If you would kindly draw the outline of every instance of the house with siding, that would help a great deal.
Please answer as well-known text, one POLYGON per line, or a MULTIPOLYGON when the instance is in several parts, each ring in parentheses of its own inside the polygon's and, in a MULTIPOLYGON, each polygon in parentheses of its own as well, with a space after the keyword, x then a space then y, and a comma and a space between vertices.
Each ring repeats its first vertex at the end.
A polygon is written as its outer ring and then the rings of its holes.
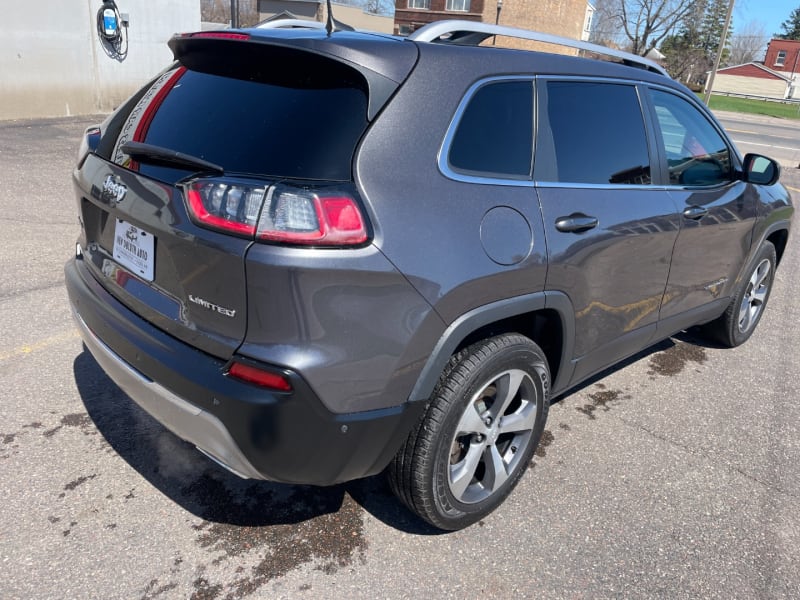
POLYGON ((747 95, 778 99, 800 99, 800 91, 796 89, 800 72, 800 41, 792 40, 772 39, 769 44, 763 62, 754 62, 728 67, 717 71, 714 83, 713 93, 726 93, 747 95))
POLYGON ((786 75, 773 70, 760 63, 753 62, 729 67, 718 70, 714 82, 713 93, 728 94, 737 94, 779 99, 790 98, 789 91, 791 87, 792 79, 786 75))

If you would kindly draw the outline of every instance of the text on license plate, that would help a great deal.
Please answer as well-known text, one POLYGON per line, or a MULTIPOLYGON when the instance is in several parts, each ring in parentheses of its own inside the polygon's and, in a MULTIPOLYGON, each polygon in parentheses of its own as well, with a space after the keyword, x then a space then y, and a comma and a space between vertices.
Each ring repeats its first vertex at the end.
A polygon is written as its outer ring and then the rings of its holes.
POLYGON ((115 260, 135 274, 148 281, 154 281, 155 248, 154 236, 131 223, 116 219, 113 255, 115 260))

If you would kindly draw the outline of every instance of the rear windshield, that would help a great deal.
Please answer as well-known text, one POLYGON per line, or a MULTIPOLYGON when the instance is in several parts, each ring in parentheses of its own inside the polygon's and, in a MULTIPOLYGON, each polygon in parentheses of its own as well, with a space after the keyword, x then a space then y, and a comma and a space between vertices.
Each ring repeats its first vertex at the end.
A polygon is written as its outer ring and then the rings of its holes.
MULTIPOLYGON (((262 75, 261 81, 245 80, 185 69, 166 94, 145 94, 144 104, 152 104, 149 111, 143 106, 134 107, 129 119, 137 119, 136 113, 151 113, 152 120, 147 127, 132 126, 123 129, 138 131, 139 141, 188 154, 222 166, 226 172, 270 177, 321 180, 350 180, 353 151, 367 125, 367 87, 357 76, 315 81, 314 76, 306 72, 287 79, 284 73, 273 81, 262 75)), ((183 169, 141 164, 138 172, 172 184, 192 173, 183 169)))

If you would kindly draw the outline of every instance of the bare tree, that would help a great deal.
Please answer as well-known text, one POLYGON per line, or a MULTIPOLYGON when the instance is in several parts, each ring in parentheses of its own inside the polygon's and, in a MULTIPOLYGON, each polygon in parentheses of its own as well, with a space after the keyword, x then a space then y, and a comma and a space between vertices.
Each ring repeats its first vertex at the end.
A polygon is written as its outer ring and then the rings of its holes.
POLYGON ((609 0, 607 9, 612 22, 616 22, 623 34, 629 49, 632 53, 644 56, 675 30, 682 22, 685 17, 695 6, 697 0, 609 0))
POLYGON ((363 0, 355 3, 363 8, 367 13, 379 15, 388 15, 393 14, 395 6, 394 0, 363 0))
POLYGON ((765 48, 769 39, 763 24, 758 21, 749 21, 740 31, 735 33, 731 38, 727 63, 729 65, 738 65, 756 61, 763 58, 765 48))
POLYGON ((593 4, 595 8, 591 29, 590 38, 591 42, 604 45, 610 47, 619 47, 624 37, 622 30, 621 21, 619 17, 619 4, 618 0, 594 0, 593 4))

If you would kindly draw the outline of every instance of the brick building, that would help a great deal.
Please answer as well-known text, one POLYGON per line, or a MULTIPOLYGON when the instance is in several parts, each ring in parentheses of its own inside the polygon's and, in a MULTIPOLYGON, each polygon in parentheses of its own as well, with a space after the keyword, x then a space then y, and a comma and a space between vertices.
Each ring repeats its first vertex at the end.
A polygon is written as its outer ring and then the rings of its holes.
POLYGON ((764 63, 766 67, 778 72, 796 74, 800 66, 800 41, 794 40, 772 39, 768 45, 764 63))
MULTIPOLYGON (((408 35, 417 29, 430 22, 447 19, 458 19, 476 21, 481 22, 483 18, 485 0, 395 0, 395 34, 408 35)), ((492 0, 488 0, 491 4, 492 0)))
POLYGON ((798 86, 800 75, 800 41, 792 40, 772 39, 769 43, 763 63, 755 62, 732 66, 718 70, 714 80, 713 93, 744 95, 778 99, 796 99, 800 97, 798 86))
MULTIPOLYGON (((587 39, 594 7, 585 0, 395 0, 395 33, 407 35, 425 24, 442 19, 461 19, 500 24, 545 32, 575 39, 587 39)), ((513 47, 542 47, 529 42, 498 37, 496 44, 513 47)))

